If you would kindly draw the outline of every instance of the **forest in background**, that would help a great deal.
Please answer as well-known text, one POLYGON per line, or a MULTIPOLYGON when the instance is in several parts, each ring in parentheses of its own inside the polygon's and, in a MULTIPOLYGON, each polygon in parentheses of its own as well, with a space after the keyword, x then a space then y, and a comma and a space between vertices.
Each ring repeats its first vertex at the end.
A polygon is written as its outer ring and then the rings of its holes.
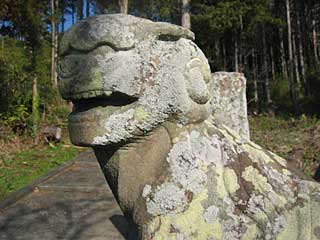
POLYGON ((268 112, 319 114, 320 98, 320 55, 319 51, 320 41, 320 2, 316 0, 301 1, 297 0, 159 0, 48 0, 41 1, 33 0, 1 0, 0 6, 0 119, 3 124, 18 132, 27 132, 35 136, 38 134, 40 123, 45 120, 53 123, 57 116, 66 114, 68 105, 61 101, 57 89, 57 71, 58 61, 57 56, 59 41, 64 31, 71 25, 87 17, 98 14, 123 12, 157 21, 165 21, 191 28, 196 34, 196 41, 209 60, 212 71, 234 71, 243 72, 247 78, 247 93, 249 109, 255 113, 268 112))

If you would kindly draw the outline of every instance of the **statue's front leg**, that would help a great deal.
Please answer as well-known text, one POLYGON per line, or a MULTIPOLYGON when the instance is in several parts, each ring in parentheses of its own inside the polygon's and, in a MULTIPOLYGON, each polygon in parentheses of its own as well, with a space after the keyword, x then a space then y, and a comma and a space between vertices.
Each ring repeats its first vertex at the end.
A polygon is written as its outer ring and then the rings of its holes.
POLYGON ((171 146, 171 141, 169 136, 164 127, 159 127, 147 136, 142 139, 137 139, 135 142, 127 144, 118 149, 113 149, 106 147, 93 148, 109 185, 120 207, 129 221, 134 222, 140 227, 149 220, 144 200, 141 196, 145 185, 149 185, 162 181, 167 177, 162 174, 165 174, 167 165, 166 158, 171 146))

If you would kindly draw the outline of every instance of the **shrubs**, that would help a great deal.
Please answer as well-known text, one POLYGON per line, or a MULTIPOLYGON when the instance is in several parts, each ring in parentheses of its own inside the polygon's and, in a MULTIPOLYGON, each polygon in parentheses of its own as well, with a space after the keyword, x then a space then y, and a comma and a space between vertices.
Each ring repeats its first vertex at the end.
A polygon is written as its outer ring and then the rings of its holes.
MULTIPOLYGON (((58 108, 66 108, 61 104, 57 104, 59 98, 57 88, 51 82, 51 71, 50 58, 51 50, 49 42, 44 39, 43 43, 37 53, 35 60, 35 66, 31 66, 30 53, 25 42, 13 38, 5 37, 0 37, 2 47, 0 51, 0 122, 7 127, 11 128, 12 132, 19 135, 27 134, 31 135, 34 123, 38 122, 37 118, 42 115, 46 116, 50 115, 54 115, 58 108), (33 99, 33 80, 37 78, 37 87, 39 95, 37 99, 38 103, 32 107, 33 99), (31 113, 38 112, 37 116, 31 113)), ((61 114, 57 117, 60 118, 61 114)), ((42 121, 46 121, 44 118, 42 121)))

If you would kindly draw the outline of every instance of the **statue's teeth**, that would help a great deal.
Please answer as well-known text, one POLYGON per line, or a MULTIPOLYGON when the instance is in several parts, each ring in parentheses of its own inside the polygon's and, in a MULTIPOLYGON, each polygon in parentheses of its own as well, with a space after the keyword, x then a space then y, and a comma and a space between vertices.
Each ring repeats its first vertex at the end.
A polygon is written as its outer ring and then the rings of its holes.
POLYGON ((97 96, 96 95, 95 91, 91 91, 89 92, 88 93, 88 98, 92 98, 97 96))
POLYGON ((88 99, 89 98, 89 94, 90 93, 86 92, 82 94, 82 96, 84 99, 88 99))
POLYGON ((100 96, 99 95, 100 90, 99 92, 99 90, 95 90, 91 92, 94 94, 94 97, 100 96))
POLYGON ((103 91, 103 95, 108 96, 110 96, 112 93, 112 91, 105 91, 107 90, 103 91))

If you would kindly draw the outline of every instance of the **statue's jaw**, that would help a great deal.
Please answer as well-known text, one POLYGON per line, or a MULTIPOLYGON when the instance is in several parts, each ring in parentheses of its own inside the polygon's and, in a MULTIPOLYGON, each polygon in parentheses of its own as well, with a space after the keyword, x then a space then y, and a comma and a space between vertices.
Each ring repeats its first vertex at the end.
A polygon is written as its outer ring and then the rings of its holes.
MULTIPOLYGON (((107 97, 102 97, 78 100, 73 102, 74 106, 73 110, 68 119, 69 123, 69 131, 71 140, 73 144, 80 146, 95 146, 94 142, 96 138, 106 133, 107 133, 106 125, 111 116, 115 117, 116 116, 126 112, 131 109, 135 109, 137 104, 138 99, 121 93, 114 93, 107 97)), ((104 143, 104 145, 108 145, 108 143, 104 143)))

